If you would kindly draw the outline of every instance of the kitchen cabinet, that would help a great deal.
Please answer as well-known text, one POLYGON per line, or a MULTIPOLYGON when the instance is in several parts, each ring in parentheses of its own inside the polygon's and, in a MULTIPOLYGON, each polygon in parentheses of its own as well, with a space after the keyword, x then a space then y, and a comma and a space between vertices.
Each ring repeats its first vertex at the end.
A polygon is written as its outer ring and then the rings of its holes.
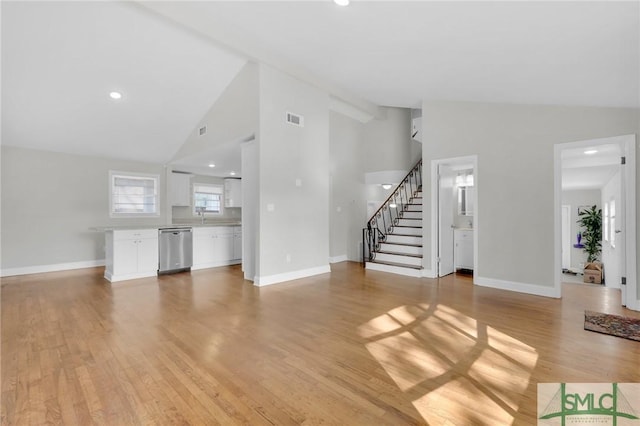
POLYGON ((233 244, 233 259, 236 260, 241 260, 242 258, 242 231, 240 226, 232 227, 234 228, 233 237, 234 235, 233 244))
POLYGON ((225 178, 224 183, 224 203, 225 207, 241 207, 242 197, 242 192, 241 179, 233 178, 225 178))
POLYGON ((186 173, 172 172, 170 178, 170 201, 172 206, 191 206, 191 175, 186 173))
POLYGON ((473 230, 469 229, 454 229, 454 263, 455 269, 463 269, 472 270, 474 269, 473 234, 473 230))
POLYGON ((154 276, 157 274, 158 266, 158 229, 140 229, 138 230, 119 230, 107 231, 105 234, 105 278, 112 282, 145 277, 154 276))
POLYGON ((221 266, 240 263, 241 261, 241 255, 236 257, 236 251, 235 247, 236 235, 235 228, 241 227, 223 226, 214 226, 196 227, 193 230, 193 263, 192 270, 221 266))

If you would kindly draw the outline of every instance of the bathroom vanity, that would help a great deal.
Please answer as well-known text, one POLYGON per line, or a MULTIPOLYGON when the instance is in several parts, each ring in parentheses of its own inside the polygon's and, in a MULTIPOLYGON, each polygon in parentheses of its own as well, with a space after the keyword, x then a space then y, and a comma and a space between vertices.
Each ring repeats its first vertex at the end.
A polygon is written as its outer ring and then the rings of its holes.
POLYGON ((457 270, 463 269, 464 270, 474 270, 474 245, 473 241, 474 237, 473 229, 467 228, 456 228, 454 231, 454 268, 457 270))

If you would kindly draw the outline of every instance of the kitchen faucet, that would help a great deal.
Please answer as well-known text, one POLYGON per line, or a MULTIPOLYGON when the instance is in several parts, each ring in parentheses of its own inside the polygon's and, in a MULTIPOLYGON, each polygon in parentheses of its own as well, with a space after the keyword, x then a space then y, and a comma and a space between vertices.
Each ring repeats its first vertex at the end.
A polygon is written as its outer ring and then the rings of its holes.
POLYGON ((201 216, 201 224, 204 224, 205 220, 205 207, 196 207, 196 211, 199 216, 201 216))

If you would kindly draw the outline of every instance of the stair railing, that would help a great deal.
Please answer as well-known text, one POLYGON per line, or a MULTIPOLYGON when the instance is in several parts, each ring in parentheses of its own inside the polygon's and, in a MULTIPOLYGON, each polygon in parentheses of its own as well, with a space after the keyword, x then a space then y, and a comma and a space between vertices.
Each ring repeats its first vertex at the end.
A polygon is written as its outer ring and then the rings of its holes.
POLYGON ((380 249, 380 245, 386 240, 388 234, 392 232, 394 228, 399 222, 411 201, 415 198, 415 194, 420 190, 422 179, 422 159, 420 159, 408 174, 404 178, 387 199, 368 221, 366 228, 363 229, 363 263, 374 260, 376 252, 380 249))

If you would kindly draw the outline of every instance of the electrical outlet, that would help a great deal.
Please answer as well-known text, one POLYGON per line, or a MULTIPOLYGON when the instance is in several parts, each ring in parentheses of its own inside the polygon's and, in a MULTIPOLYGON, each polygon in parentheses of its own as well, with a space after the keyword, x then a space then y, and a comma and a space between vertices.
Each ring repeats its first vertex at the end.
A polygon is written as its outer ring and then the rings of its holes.
POLYGON ((286 262, 289 263, 291 262, 291 256, 292 255, 288 254, 286 256, 286 262))

